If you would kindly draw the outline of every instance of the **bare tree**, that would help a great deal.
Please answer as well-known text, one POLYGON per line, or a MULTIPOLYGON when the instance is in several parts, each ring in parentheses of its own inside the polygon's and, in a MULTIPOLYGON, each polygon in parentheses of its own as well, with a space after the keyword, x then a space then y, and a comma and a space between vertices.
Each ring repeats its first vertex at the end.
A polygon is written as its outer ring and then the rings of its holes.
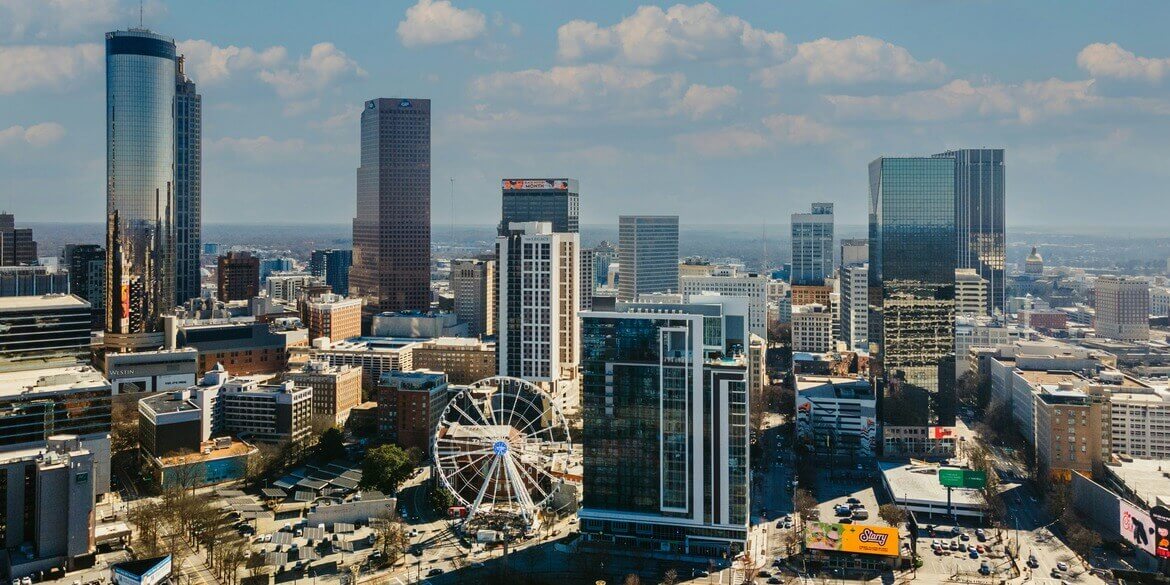
POLYGON ((672 568, 667 570, 664 574, 662 581, 662 585, 676 585, 679 581, 678 572, 672 568))
POLYGON ((624 585, 641 585, 640 577, 637 574, 631 573, 626 575, 623 581, 624 585))
POLYGON ((386 513, 372 522, 371 526, 374 530, 376 541, 375 545, 383 554, 388 564, 395 564, 405 552, 409 544, 401 519, 396 514, 386 513))
POLYGON ((817 501, 811 492, 803 488, 798 488, 795 493, 793 499, 794 510, 806 521, 819 519, 819 510, 817 506, 817 501))
POLYGON ((880 506, 878 512, 878 516, 890 526, 897 527, 906 521, 908 514, 904 509, 892 503, 888 503, 880 506))

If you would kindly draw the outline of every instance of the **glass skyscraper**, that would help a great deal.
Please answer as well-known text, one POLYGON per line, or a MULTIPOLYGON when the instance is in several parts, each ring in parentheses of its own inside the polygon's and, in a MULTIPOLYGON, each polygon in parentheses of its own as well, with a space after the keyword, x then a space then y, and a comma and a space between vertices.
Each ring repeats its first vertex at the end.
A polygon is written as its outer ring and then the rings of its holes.
POLYGON ((975 269, 980 276, 988 282, 987 309, 989 314, 1003 313, 1005 298, 1005 281, 1004 274, 1006 259, 1005 228, 1005 165, 1003 149, 961 149, 942 153, 933 156, 954 159, 955 167, 957 269, 975 269))
POLYGON ((747 386, 747 302, 742 298, 698 295, 688 304, 644 304, 620 302, 615 310, 582 312, 583 506, 579 512, 582 533, 588 542, 627 548, 727 558, 744 549, 750 512, 749 405, 747 386))
POLYGON ((635 301, 640 294, 659 292, 677 292, 679 284, 678 262, 679 258, 679 227, 678 216, 619 216, 619 300, 635 301))
POLYGON ((880 407, 886 450, 914 454, 935 448, 928 438, 929 427, 949 427, 955 423, 954 371, 955 207, 955 163, 953 159, 924 157, 882 158, 870 163, 869 229, 870 341, 878 344, 877 367, 874 372, 880 390, 880 407))
POLYGON ((172 309, 175 299, 175 144, 176 47, 172 39, 141 29, 106 33, 107 129, 107 187, 106 344, 117 349, 138 349, 162 345, 161 317, 172 309))
POLYGON ((427 310, 430 305, 431 180, 430 139, 430 101, 425 99, 379 98, 366 102, 361 118, 361 144, 360 165, 357 171, 357 212, 353 224, 353 261, 349 281, 351 296, 365 298, 367 315, 385 311, 427 310))
POLYGON ((344 295, 349 295, 349 270, 352 263, 352 250, 344 249, 326 249, 324 250, 313 250, 310 257, 309 270, 312 275, 321 278, 326 284, 330 286, 333 293, 344 295))
POLYGON ((562 233, 579 233, 579 188, 577 179, 559 178, 561 179, 503 179, 502 184, 502 217, 498 232, 502 236, 508 235, 508 224, 515 222, 551 222, 553 232, 562 233))
POLYGON ((791 265, 791 285, 821 286, 832 273, 834 264, 834 215, 832 203, 812 203, 811 213, 796 213, 791 215, 791 242, 792 246, 791 265))
POLYGON ((177 61, 175 107, 175 210, 176 306, 200 296, 201 210, 201 152, 202 126, 201 97, 194 82, 186 76, 183 67, 183 59, 181 55, 177 61))

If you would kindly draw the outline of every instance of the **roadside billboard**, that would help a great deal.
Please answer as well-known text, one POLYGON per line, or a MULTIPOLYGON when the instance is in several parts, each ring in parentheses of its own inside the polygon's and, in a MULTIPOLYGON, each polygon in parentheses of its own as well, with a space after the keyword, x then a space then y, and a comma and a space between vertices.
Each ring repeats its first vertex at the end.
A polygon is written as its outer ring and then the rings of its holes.
POLYGON ((1154 522, 1148 513, 1138 508, 1126 500, 1120 500, 1120 524, 1119 531, 1123 538, 1135 546, 1151 555, 1156 555, 1156 538, 1154 522))
POLYGON ((806 549, 890 556, 900 555, 899 533, 896 527, 856 524, 841 524, 821 522, 807 522, 804 535, 806 549))
POLYGON ((987 482, 987 475, 986 471, 943 467, 939 469, 938 474, 939 483, 944 487, 978 489, 986 487, 987 482))

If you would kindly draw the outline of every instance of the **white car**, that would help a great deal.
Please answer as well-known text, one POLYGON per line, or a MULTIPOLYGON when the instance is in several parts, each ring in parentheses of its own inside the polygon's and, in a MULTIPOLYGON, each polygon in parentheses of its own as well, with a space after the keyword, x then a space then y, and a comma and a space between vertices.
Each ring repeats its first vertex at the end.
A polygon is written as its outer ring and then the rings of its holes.
POLYGON ((1063 572, 1068 571, 1068 564, 1064 562, 1058 562, 1056 565, 1057 569, 1063 572))

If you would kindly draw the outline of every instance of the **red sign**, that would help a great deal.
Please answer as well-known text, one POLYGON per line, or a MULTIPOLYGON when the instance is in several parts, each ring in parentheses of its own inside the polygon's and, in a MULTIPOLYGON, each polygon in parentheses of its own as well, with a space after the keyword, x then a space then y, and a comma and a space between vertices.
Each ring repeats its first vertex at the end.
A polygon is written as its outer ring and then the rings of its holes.
POLYGON ((928 434, 931 439, 939 440, 942 439, 954 438, 955 436, 953 427, 932 426, 933 427, 928 427, 928 434))

